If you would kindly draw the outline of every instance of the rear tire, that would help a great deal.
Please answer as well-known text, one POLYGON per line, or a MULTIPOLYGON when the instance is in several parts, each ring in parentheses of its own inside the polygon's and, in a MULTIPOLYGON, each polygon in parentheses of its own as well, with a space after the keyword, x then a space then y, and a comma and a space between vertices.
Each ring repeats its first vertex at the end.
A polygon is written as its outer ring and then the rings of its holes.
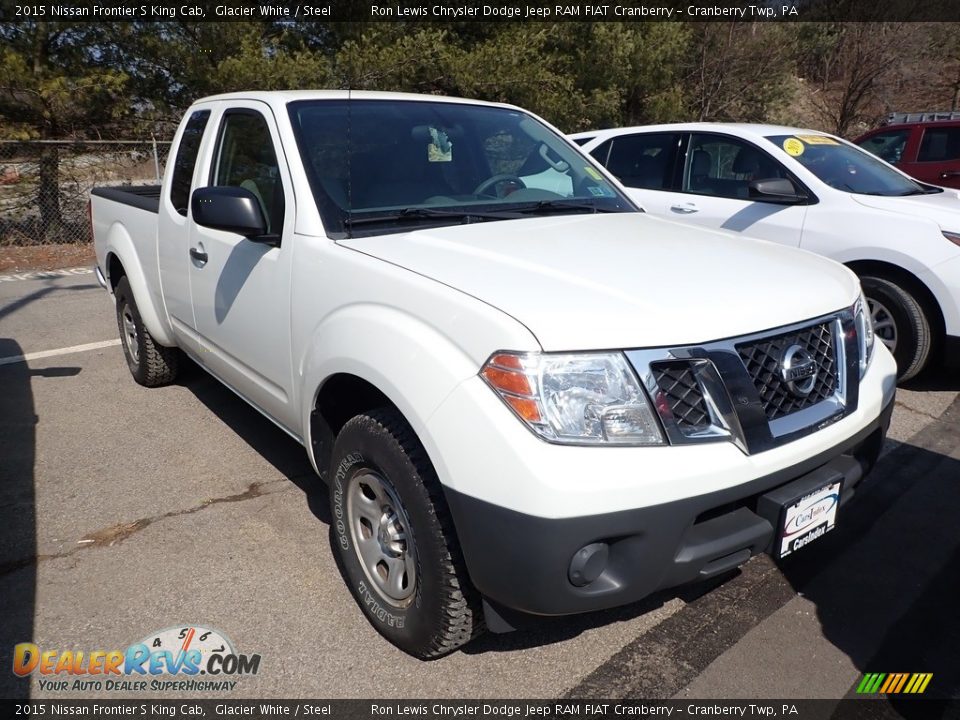
POLYGON ((147 387, 157 387, 171 383, 177 377, 180 361, 180 351, 176 348, 170 348, 158 344, 144 326, 128 281, 125 275, 119 281, 115 289, 116 311, 121 343, 130 372, 137 383, 147 387))
POLYGON ((331 534, 334 552, 348 588, 374 628, 400 649, 420 659, 436 658, 452 652, 475 637, 482 629, 479 599, 468 577, 439 481, 416 435, 399 413, 391 408, 382 408, 356 416, 346 423, 335 440, 330 469, 331 534))
POLYGON ((887 345, 897 362, 898 381, 906 381, 918 375, 928 364, 933 343, 933 334, 930 322, 922 305, 910 288, 890 279, 874 276, 862 276, 862 285, 874 323, 877 339, 887 345))

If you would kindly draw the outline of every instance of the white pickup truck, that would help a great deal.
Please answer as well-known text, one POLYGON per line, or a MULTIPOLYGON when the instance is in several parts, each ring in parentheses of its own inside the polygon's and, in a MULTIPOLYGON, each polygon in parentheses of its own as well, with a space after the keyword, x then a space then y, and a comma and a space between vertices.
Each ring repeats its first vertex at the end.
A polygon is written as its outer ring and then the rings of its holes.
POLYGON ((441 656, 471 639, 485 626, 503 632, 527 616, 576 613, 633 602, 656 590, 727 573, 760 551, 787 556, 829 531, 879 454, 895 396, 895 361, 882 343, 876 343, 856 275, 837 263, 799 250, 660 220, 638 211, 616 180, 544 121, 515 107, 446 98, 392 94, 306 91, 223 95, 201 100, 189 109, 176 135, 161 188, 96 188, 91 208, 100 281, 114 299, 124 353, 135 380, 150 387, 174 381, 183 352, 304 445, 317 472, 330 486, 332 544, 350 591, 375 628, 403 650, 422 658, 441 656))

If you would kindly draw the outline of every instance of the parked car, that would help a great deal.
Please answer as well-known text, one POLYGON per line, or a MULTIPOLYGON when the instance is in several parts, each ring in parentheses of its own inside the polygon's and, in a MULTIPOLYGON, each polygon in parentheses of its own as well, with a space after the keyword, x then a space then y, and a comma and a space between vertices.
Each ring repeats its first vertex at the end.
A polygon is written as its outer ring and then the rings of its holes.
POLYGON ((902 381, 916 376, 941 349, 950 362, 960 361, 960 200, 959 193, 915 181, 851 143, 821 132, 769 125, 696 123, 624 128, 577 134, 570 137, 627 185, 628 194, 652 214, 807 249, 846 264, 860 276, 878 335, 896 357, 902 381))
POLYGON ((642 214, 609 175, 542 120, 514 106, 378 92, 245 92, 204 99, 191 106, 176 133, 162 187, 95 189, 90 200, 99 278, 114 300, 125 360, 136 382, 152 387, 172 382, 185 353, 303 445, 317 473, 329 483, 333 549, 351 593, 375 629, 406 652, 425 659, 451 652, 486 627, 507 631, 517 614, 560 615, 618 606, 665 588, 726 573, 759 552, 790 555, 829 531, 879 454, 895 395, 895 361, 875 337, 856 275, 817 255, 664 221, 642 214))
POLYGON ((896 167, 911 176, 925 183, 960 189, 960 120, 917 122, 890 124, 871 131, 854 140, 855 144, 896 167))

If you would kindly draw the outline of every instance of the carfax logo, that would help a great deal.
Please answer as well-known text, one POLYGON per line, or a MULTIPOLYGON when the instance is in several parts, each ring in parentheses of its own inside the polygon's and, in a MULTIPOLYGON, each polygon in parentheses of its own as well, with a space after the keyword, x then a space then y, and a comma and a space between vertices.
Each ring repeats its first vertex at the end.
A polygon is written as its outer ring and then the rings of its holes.
POLYGON ((176 626, 153 633, 122 651, 42 649, 34 643, 21 643, 14 647, 13 672, 21 678, 38 672, 43 678, 39 682, 41 690, 55 691, 78 690, 136 691, 141 690, 161 691, 168 690, 233 690, 237 683, 232 677, 258 674, 261 658, 259 654, 246 655, 237 653, 231 641, 219 631, 201 626, 176 626), (185 679, 160 679, 165 676, 178 676, 185 679), (202 681, 196 676, 206 676, 202 681))

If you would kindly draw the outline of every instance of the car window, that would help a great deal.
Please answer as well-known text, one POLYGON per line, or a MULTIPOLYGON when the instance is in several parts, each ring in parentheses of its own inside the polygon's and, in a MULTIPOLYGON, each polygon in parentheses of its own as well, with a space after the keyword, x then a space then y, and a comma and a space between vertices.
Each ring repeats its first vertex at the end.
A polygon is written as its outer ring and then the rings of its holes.
POLYGON ((767 140, 781 148, 796 161, 830 187, 852 193, 887 196, 903 196, 933 192, 895 170, 871 154, 853 145, 849 145, 829 136, 800 134, 768 136, 767 140))
POLYGON ((586 137, 571 138, 574 143, 579 146, 582 146, 594 139, 593 136, 588 136, 586 137))
POLYGON ((861 148, 892 164, 896 164, 901 160, 910 132, 907 128, 877 133, 858 143, 861 148))
POLYGON ((919 162, 940 162, 954 160, 960 158, 960 128, 952 127, 948 128, 924 128, 917 159, 919 162))
POLYGON ((609 155, 613 142, 612 140, 607 140, 599 145, 590 152, 590 155, 603 165, 606 166, 608 161, 609 155))
POLYGON ((679 133, 636 133, 615 137, 604 163, 608 170, 629 187, 659 190, 669 189, 675 153, 679 140, 679 133))
POLYGON ((282 231, 285 206, 283 188, 273 141, 265 118, 258 112, 250 110, 229 110, 223 117, 211 180, 211 185, 237 187, 249 190, 258 200, 267 223, 267 232, 273 235, 282 231))
POLYGON ((691 137, 685 160, 682 185, 683 192, 749 200, 749 184, 755 180, 785 178, 790 177, 783 166, 766 153, 749 143, 730 136, 694 133, 691 137))
POLYGON ((174 165, 170 183, 169 195, 171 203, 179 214, 186 217, 188 208, 192 182, 198 152, 201 142, 210 114, 210 110, 198 110, 190 115, 181 138, 174 165))
POLYGON ((288 107, 298 145, 324 225, 329 233, 398 232, 415 228, 417 221, 432 225, 514 218, 520 213, 554 214, 577 212, 637 211, 636 207, 607 180, 602 172, 577 152, 570 142, 527 114, 515 109, 438 101, 364 100, 293 101, 288 107))

